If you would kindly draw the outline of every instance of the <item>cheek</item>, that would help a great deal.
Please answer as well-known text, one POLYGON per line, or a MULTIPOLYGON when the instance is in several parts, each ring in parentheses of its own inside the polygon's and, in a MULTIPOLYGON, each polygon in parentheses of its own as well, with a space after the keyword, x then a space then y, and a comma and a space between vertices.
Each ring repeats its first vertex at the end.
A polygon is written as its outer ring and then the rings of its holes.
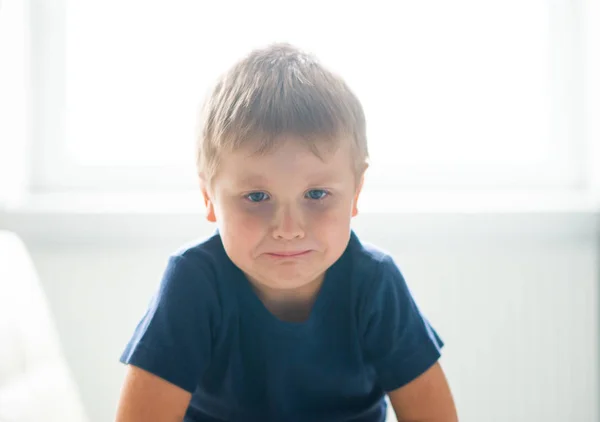
POLYGON ((337 198, 322 202, 309 202, 306 206, 306 211, 313 219, 327 221, 342 219, 351 215, 351 202, 345 198, 337 198))
POLYGON ((244 204, 240 205, 236 204, 224 209, 222 221, 227 222, 227 225, 234 229, 239 233, 250 233, 259 231, 269 224, 273 217, 273 207, 268 206, 252 207, 244 204))
POLYGON ((317 223, 327 223, 335 220, 337 215, 339 217, 339 210, 334 207, 329 206, 317 205, 311 205, 306 208, 305 214, 309 217, 310 221, 317 223))
POLYGON ((248 259, 252 258, 253 252, 263 239, 264 235, 265 225, 261 216, 243 211, 238 207, 226 207, 222 209, 218 220, 221 233, 227 252, 229 256, 235 264, 242 268, 246 268, 249 264, 248 259))

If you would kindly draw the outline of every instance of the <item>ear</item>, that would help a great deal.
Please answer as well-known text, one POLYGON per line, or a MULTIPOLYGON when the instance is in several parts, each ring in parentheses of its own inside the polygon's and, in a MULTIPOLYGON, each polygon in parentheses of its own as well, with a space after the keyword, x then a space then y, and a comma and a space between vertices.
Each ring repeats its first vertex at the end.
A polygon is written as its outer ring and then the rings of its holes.
POLYGON ((215 213, 213 200, 210 193, 205 184, 201 180, 200 185, 202 194, 204 202, 206 213, 206 219, 210 222, 216 222, 216 217, 215 213))
POLYGON ((360 177, 355 194, 353 201, 352 210, 352 217, 354 217, 358 214, 358 210, 357 205, 360 194, 361 193, 364 182, 364 170, 362 174, 360 177))

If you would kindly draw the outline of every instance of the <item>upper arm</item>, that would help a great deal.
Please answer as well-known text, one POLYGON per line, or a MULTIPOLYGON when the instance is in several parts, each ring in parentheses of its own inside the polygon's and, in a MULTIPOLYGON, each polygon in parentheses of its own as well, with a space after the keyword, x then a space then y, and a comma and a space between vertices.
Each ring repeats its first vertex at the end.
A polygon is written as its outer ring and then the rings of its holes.
POLYGON ((200 265, 192 265, 186 258, 176 257, 170 259, 157 292, 144 316, 137 326, 121 357, 121 362, 143 369, 191 393, 196 389, 199 380, 210 362, 211 357, 214 322, 218 302, 209 282, 210 276, 200 265))
POLYGON ((182 422, 192 395, 181 388, 174 385, 151 373, 137 367, 128 365, 125 380, 122 388, 117 411, 116 422, 182 422))
POLYGON ((389 398, 395 413, 399 422, 457 422, 458 418, 453 399, 444 373, 439 363, 436 363, 422 374, 407 384, 399 388, 388 393, 389 398))
POLYGON ((457 422, 456 411, 447 381, 439 363, 440 353, 443 343, 433 328, 422 314, 414 300, 401 272, 391 257, 387 257, 380 263, 380 271, 372 282, 370 294, 365 296, 363 334, 365 352, 377 375, 379 385, 387 392, 399 422, 457 422))
POLYGON ((361 326, 363 347, 366 358, 375 370, 379 385, 386 391, 393 391, 409 383, 424 373, 436 363, 441 355, 442 341, 418 308, 400 271, 392 259, 387 256, 380 264, 379 270, 370 284, 370 291, 364 295, 364 303, 361 315, 361 326))

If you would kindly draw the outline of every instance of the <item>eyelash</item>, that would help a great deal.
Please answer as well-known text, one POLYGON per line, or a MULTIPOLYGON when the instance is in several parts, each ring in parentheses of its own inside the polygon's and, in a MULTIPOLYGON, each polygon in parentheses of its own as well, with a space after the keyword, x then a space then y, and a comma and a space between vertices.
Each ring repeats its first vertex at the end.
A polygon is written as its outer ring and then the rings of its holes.
MULTIPOLYGON (((331 194, 328 190, 324 189, 310 189, 305 195, 306 198, 318 202, 322 201, 328 197, 332 195, 331 194), (320 198, 311 198, 307 195, 311 192, 315 192, 315 191, 324 193, 324 195, 320 198)), ((263 202, 264 202, 269 199, 270 199, 268 194, 264 192, 260 191, 255 191, 257 192, 252 192, 248 194, 244 195, 244 199, 251 203, 257 204, 263 202), (268 197, 267 198, 267 199, 255 201, 251 200, 250 197, 256 194, 262 194, 268 197)))

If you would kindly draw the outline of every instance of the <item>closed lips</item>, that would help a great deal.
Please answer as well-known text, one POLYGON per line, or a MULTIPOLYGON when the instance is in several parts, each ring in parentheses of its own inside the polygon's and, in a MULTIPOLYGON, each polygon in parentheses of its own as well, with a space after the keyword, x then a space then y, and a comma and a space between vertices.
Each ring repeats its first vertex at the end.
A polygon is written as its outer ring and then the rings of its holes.
POLYGON ((274 252, 268 253, 269 255, 281 257, 291 257, 303 255, 311 251, 307 250, 303 250, 305 251, 278 252, 274 252))

